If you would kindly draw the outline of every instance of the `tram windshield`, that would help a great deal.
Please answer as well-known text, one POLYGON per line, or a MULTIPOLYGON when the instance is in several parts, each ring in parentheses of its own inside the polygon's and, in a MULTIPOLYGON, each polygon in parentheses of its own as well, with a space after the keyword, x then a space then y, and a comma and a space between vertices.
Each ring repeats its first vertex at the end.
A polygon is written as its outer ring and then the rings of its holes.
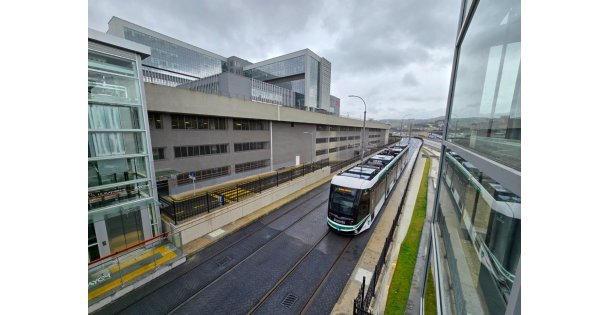
POLYGON ((340 187, 332 185, 330 192, 330 208, 332 213, 342 216, 353 218, 356 214, 355 214, 359 190, 355 189, 340 187))

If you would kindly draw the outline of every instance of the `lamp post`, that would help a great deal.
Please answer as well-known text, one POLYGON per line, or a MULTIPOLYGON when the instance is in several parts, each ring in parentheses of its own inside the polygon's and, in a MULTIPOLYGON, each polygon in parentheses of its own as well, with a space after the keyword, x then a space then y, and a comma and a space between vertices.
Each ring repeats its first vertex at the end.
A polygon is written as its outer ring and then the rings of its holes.
POLYGON ((360 96, 352 95, 347 96, 350 97, 354 97, 358 98, 362 100, 364 104, 364 111, 363 124, 363 128, 361 140, 361 147, 360 152, 361 160, 361 164, 363 163, 363 159, 365 150, 364 143, 365 135, 366 115, 366 104, 364 100, 360 96))
POLYGON ((311 132, 302 132, 305 134, 310 134, 311 136, 311 164, 314 163, 314 134, 311 132))

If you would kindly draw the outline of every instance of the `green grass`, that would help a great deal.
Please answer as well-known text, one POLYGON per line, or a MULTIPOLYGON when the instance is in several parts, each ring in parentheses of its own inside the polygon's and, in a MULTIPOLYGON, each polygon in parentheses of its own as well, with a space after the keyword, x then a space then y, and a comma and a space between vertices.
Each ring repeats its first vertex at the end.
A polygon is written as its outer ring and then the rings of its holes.
POLYGON ((428 178, 428 174, 430 166, 430 159, 425 159, 426 161, 421 182, 409 227, 406 235, 401 245, 396 266, 393 275, 389 289, 385 310, 385 314, 404 314, 409 295, 414 268, 417 258, 418 250, 422 229, 425 221, 427 200, 426 199, 428 178))
POLYGON ((424 299, 424 315, 437 315, 436 294, 434 284, 432 271, 429 270, 427 277, 425 288, 424 299))

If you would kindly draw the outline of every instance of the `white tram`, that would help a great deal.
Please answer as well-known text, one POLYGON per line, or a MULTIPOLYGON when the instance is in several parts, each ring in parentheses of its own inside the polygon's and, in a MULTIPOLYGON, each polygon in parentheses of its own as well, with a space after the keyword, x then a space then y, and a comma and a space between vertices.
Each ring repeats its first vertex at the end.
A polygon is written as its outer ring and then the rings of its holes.
POLYGON ((387 197, 395 185, 406 164, 407 141, 402 139, 398 144, 370 158, 364 163, 351 168, 334 176, 331 182, 327 223, 330 228, 342 233, 356 235, 369 228, 382 207, 387 197))

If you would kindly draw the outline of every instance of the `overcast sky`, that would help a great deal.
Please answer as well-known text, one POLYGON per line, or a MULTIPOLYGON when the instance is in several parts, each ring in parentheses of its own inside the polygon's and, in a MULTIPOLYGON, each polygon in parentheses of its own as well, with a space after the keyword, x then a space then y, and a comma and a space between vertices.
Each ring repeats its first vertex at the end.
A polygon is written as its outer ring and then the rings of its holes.
POLYGON ((363 104, 358 98, 348 98, 351 93, 365 98, 369 119, 431 118, 444 115, 447 97, 460 0, 446 0, 415 1, 407 0, 357 1, 325 1, 321 0, 299 1, 272 0, 186 1, 113 1, 89 1, 88 27, 105 32, 111 16, 115 16, 226 57, 235 56, 256 62, 306 48, 329 60, 332 65, 331 94, 341 98, 341 115, 362 119, 363 104))

